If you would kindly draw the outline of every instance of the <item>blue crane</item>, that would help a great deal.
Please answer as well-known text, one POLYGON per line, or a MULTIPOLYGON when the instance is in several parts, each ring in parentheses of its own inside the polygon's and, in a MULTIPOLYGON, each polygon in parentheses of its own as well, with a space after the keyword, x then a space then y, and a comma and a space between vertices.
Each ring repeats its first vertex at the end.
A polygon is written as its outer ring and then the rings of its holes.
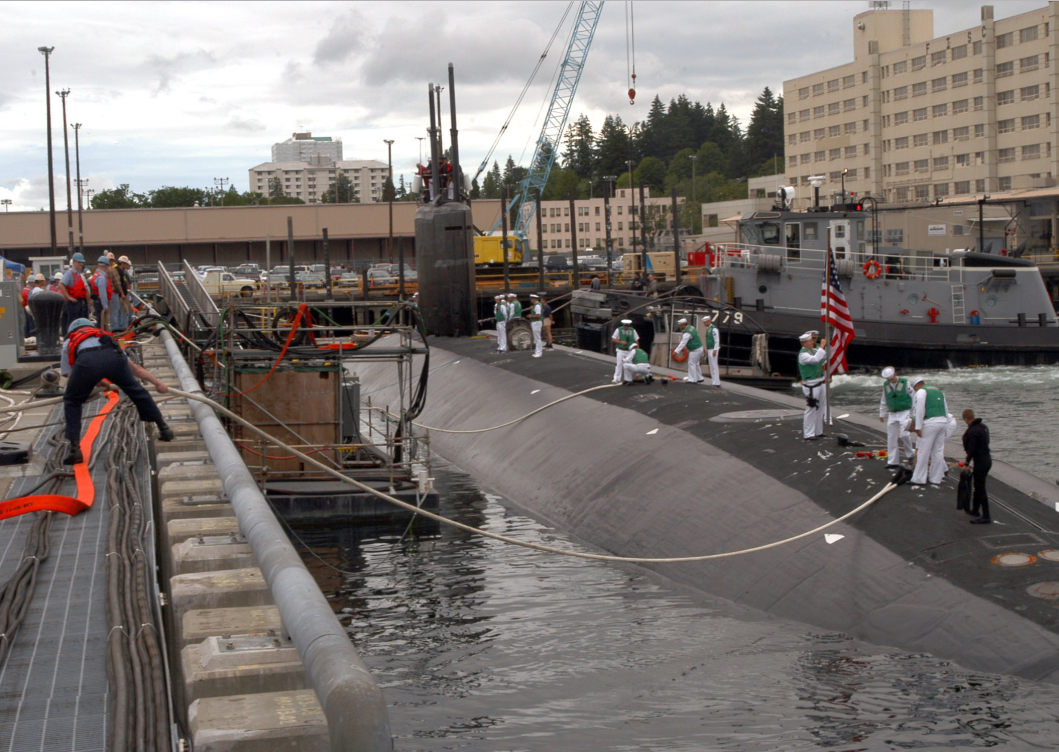
MULTIPOLYGON (((521 182, 519 191, 512 199, 508 209, 517 217, 513 225, 512 234, 524 240, 535 211, 535 204, 532 198, 544 189, 557 156, 577 87, 579 83, 604 3, 587 1, 581 2, 568 47, 563 58, 556 84, 526 178, 521 182)), ((496 232, 502 221, 498 219, 491 232, 496 232)))

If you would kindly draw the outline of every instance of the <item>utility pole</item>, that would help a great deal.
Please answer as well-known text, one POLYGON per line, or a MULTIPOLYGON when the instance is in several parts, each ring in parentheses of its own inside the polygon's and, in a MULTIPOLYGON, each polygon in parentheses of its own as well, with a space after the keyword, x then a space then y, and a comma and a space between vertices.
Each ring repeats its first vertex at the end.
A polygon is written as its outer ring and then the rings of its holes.
MULTIPOLYGON (((394 191, 392 177, 392 145, 395 141, 391 139, 383 139, 388 148, 388 170, 387 181, 389 184, 387 191, 387 183, 384 181, 384 190, 386 190, 388 197, 389 229, 387 248, 387 257, 391 263, 393 260, 393 195, 394 191)), ((404 274, 403 259, 399 271, 399 293, 403 295, 403 280, 404 274)))
POLYGON ((77 245, 78 251, 83 252, 83 228, 82 205, 82 197, 84 185, 88 180, 82 181, 80 174, 79 149, 79 131, 82 126, 81 123, 70 124, 75 132, 75 149, 76 171, 76 177, 78 192, 78 243, 77 245))
POLYGON ((638 186, 640 202, 638 220, 641 237, 641 249, 643 269, 645 275, 647 273, 648 257, 647 252, 647 241, 645 219, 645 200, 644 187, 641 181, 638 186))
POLYGON ((63 124, 67 199, 68 235, 68 254, 72 257, 74 250, 73 220, 72 209, 71 182, 69 152, 66 106, 66 99, 71 91, 67 88, 55 93, 62 99, 63 124))
POLYGON ((610 200, 613 196, 614 188, 614 184, 617 178, 613 175, 607 175, 603 177, 606 188, 604 194, 605 238, 607 257, 607 275, 608 287, 613 287, 612 274, 612 269, 613 253, 611 229, 611 215, 610 200))
POLYGON ((49 222, 51 255, 57 255, 57 246, 55 222, 55 205, 53 159, 50 98, 51 94, 50 87, 50 55, 55 48, 43 46, 38 48, 45 58, 46 80, 47 130, 48 168, 50 218, 49 222))
POLYGON ((422 143, 427 137, 415 137, 418 142, 419 140, 419 158, 418 165, 422 165, 422 143))
POLYGON ((580 282, 578 256, 578 247, 577 224, 575 220, 575 194, 572 189, 569 193, 569 206, 571 222, 572 277, 571 284, 572 289, 576 290, 580 288, 580 282))
POLYGON ((220 194, 220 204, 223 208, 224 202, 224 194, 226 185, 230 183, 230 178, 214 178, 214 183, 218 190, 220 194))
POLYGON ((699 157, 696 155, 690 155, 689 158, 691 160, 692 166, 693 197, 692 200, 693 204, 697 202, 696 177, 696 164, 699 157))
POLYGON ((0 199, 0 204, 4 205, 5 213, 9 211, 9 207, 14 202, 10 199, 0 199))

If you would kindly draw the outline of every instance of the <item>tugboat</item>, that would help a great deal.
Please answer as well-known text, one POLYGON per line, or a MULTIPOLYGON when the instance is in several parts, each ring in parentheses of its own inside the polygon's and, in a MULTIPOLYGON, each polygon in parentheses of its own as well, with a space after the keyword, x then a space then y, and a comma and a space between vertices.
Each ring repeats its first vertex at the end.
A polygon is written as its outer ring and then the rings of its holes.
MULTIPOLYGON (((778 191, 780 203, 770 211, 754 211, 739 218, 736 242, 718 244, 698 282, 675 292, 700 298, 709 307, 724 309, 718 321, 724 347, 732 348, 740 359, 750 362, 754 335, 767 332, 770 366, 783 375, 795 375, 799 335, 808 329, 821 328, 821 294, 829 247, 833 250, 835 267, 856 329, 846 357, 851 371, 891 365, 901 368, 935 368, 1002 365, 1043 365, 1059 363, 1059 323, 1039 270, 1031 262, 997 255, 960 251, 949 254, 907 250, 897 246, 876 246, 869 241, 873 216, 858 203, 791 211, 786 196, 793 196, 793 188, 778 191), (726 328, 726 317, 738 325, 726 328)), ((604 351, 609 343, 603 316, 610 309, 610 319, 638 306, 635 294, 607 290, 604 300, 575 302, 574 321, 580 346, 604 351)), ((639 317, 640 336, 654 336, 652 317, 639 317)))

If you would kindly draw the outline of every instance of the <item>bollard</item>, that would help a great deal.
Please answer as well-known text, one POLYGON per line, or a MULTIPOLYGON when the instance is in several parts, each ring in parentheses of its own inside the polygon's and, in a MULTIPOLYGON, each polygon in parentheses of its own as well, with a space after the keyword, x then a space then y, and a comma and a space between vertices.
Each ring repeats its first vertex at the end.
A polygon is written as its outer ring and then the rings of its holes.
POLYGON ((61 354, 61 344, 62 338, 61 321, 64 304, 64 297, 59 293, 44 291, 31 296, 28 301, 31 312, 36 324, 37 349, 38 355, 59 358, 61 354))

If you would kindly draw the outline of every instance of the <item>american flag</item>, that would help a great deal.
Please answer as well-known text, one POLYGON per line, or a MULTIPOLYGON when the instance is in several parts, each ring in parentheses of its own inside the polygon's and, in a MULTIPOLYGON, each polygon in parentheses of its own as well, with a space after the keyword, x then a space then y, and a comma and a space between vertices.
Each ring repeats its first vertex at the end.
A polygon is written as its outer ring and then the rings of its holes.
POLYGON ((830 345, 831 350, 828 374, 843 373, 847 370, 845 353, 850 342, 854 337, 853 323, 838 277, 833 251, 829 251, 830 257, 830 279, 823 282, 821 301, 822 321, 829 321, 833 330, 830 345), (830 309, 827 307, 830 299, 830 309))

